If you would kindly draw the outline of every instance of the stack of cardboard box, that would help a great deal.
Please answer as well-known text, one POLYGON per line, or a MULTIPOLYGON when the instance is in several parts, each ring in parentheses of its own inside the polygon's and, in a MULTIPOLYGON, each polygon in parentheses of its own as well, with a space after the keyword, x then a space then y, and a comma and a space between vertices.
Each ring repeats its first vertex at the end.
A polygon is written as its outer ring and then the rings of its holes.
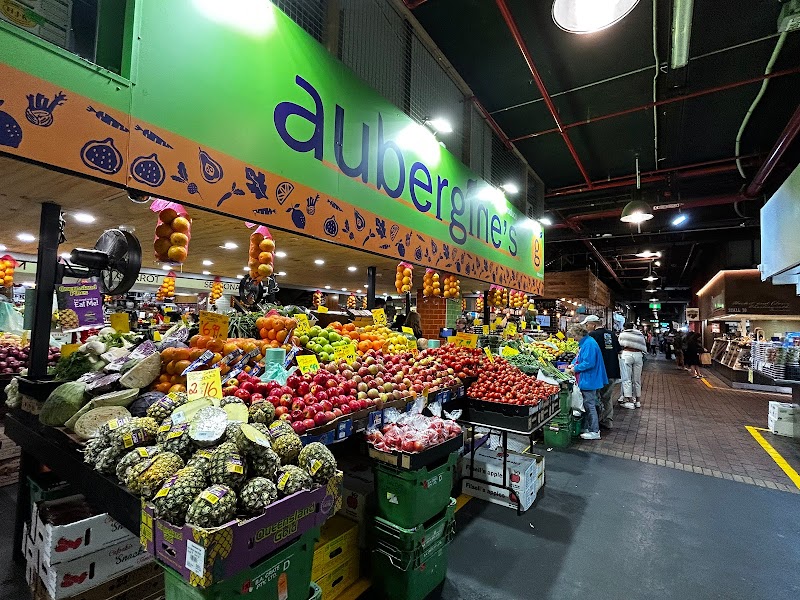
MULTIPOLYGON (((535 501, 539 491, 544 484, 545 460, 543 456, 525 452, 508 451, 506 467, 506 484, 511 490, 501 487, 503 483, 503 455, 502 448, 492 449, 486 445, 476 450, 474 460, 474 477, 489 483, 478 482, 468 479, 463 479, 463 492, 468 495, 512 508, 518 508, 517 499, 523 511, 531 507, 535 501)), ((462 477, 470 477, 470 465, 469 456, 465 456, 462 462, 462 477)))
POLYGON ((769 401, 768 427, 771 432, 777 435, 800 438, 800 405, 773 401, 769 401))

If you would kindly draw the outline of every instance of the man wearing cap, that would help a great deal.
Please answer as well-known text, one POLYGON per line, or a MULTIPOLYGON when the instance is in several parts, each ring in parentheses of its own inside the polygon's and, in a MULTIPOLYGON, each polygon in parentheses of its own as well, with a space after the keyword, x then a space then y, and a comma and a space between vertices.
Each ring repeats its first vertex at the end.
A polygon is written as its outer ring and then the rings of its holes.
POLYGON ((595 315, 587 315, 580 324, 586 327, 590 335, 597 343, 600 348, 608 381, 598 392, 602 407, 599 418, 600 426, 610 430, 613 425, 613 407, 612 392, 614 387, 621 379, 619 356, 621 348, 616 334, 603 326, 600 318, 595 315))

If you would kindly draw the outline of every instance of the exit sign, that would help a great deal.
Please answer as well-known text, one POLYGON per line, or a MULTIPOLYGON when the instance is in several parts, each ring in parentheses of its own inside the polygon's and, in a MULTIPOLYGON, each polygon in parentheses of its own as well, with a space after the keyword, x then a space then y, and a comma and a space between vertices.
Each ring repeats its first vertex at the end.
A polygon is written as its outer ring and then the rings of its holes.
POLYGON ((650 310, 651 309, 660 310, 661 308, 661 303, 655 303, 651 302, 649 305, 650 310))

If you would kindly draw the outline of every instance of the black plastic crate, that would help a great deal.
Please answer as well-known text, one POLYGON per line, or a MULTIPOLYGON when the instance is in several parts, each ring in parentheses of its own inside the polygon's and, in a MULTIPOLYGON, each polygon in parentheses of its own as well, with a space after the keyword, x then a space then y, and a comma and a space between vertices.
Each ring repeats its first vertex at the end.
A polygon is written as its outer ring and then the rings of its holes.
POLYGON ((540 421, 541 409, 540 405, 515 405, 482 401, 470 398, 465 413, 464 419, 471 422, 518 431, 531 431, 540 421))

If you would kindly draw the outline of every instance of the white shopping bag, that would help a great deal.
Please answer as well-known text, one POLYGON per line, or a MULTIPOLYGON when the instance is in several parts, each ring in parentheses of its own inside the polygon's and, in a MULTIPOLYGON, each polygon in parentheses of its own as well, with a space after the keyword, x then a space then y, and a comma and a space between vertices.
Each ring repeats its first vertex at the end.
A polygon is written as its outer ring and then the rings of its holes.
POLYGON ((573 411, 577 411, 584 412, 583 397, 580 389, 576 383, 573 387, 571 395, 571 407, 573 411))

